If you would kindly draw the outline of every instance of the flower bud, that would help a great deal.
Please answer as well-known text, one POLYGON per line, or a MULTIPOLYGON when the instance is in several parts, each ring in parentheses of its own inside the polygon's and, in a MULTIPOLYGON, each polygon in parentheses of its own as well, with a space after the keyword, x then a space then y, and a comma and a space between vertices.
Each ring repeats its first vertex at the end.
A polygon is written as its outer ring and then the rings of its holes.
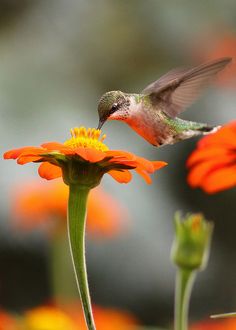
POLYGON ((172 260, 178 267, 191 270, 203 270, 207 264, 210 248, 211 239, 213 230, 213 223, 206 221, 203 215, 199 213, 195 214, 187 214, 185 218, 181 218, 180 214, 176 212, 175 219, 175 239, 172 248, 171 256, 172 260))

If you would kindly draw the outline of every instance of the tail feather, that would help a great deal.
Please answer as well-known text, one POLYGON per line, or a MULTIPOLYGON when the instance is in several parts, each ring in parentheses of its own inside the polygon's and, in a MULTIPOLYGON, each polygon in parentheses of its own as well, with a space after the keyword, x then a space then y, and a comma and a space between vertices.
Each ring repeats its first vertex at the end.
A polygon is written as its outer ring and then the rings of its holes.
POLYGON ((207 126, 204 126, 198 129, 197 131, 201 132, 203 135, 207 135, 208 134, 214 133, 220 129, 222 127, 220 126, 211 126, 205 125, 207 126))
POLYGON ((191 129, 185 130, 181 132, 182 133, 178 135, 173 138, 166 141, 165 140, 165 144, 173 144, 179 141, 191 138, 196 136, 203 135, 207 135, 213 133, 215 133, 219 128, 220 130, 221 126, 211 126, 204 124, 194 123, 195 125, 195 127, 192 126, 191 129), (196 124, 198 124, 198 127, 196 127, 196 124))

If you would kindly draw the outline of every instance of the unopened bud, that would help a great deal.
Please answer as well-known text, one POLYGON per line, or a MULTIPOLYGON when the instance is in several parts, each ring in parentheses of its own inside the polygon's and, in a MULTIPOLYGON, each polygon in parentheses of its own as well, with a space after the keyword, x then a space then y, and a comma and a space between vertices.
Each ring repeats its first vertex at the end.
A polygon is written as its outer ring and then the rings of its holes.
POLYGON ((199 213, 197 214, 187 214, 185 218, 181 218, 179 213, 176 213, 175 218, 175 239, 172 248, 171 256, 174 263, 178 266, 185 269, 196 270, 203 270, 207 263, 209 255, 210 250, 210 246, 213 229, 213 223, 206 221, 203 215, 199 213))

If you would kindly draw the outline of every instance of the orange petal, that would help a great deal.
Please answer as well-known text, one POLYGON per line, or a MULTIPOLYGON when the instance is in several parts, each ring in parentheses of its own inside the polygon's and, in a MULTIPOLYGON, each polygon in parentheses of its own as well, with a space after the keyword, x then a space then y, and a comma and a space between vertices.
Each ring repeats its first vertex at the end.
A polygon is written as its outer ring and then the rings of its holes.
POLYGON ((41 158, 42 160, 42 157, 37 155, 33 155, 25 154, 27 155, 22 154, 22 155, 18 157, 17 162, 18 164, 23 165, 30 162, 39 161, 41 158))
POLYGON ((189 167, 193 165, 195 163, 202 161, 207 161, 212 159, 216 159, 216 156, 219 160, 223 157, 224 159, 233 160, 236 158, 236 152, 230 151, 221 147, 216 147, 208 147, 200 149, 196 149, 190 156, 187 161, 187 167, 189 167))
POLYGON ((221 157, 221 161, 220 159, 214 159, 200 163, 197 164, 191 168, 187 179, 188 183, 193 187, 201 186, 202 183, 204 179, 205 181, 206 176, 212 172, 217 170, 220 168, 225 167, 231 164, 231 160, 223 159, 221 157))
POLYGON ((19 157, 22 153, 27 153, 31 154, 33 153, 34 155, 37 154, 44 152, 45 150, 39 147, 35 147, 27 146, 29 147, 24 147, 16 149, 11 150, 4 153, 4 159, 15 159, 19 157))
POLYGON ((61 148, 63 149, 67 147, 64 144, 56 142, 47 142, 49 143, 45 143, 41 145, 44 148, 51 151, 54 150, 60 150, 61 148))
POLYGON ((85 160, 93 163, 98 162, 102 160, 107 157, 106 153, 95 149, 89 148, 78 148, 74 150, 74 154, 76 154, 83 158, 85 160))
POLYGON ((135 171, 145 180, 147 184, 151 184, 152 182, 150 175, 145 171, 139 168, 136 168, 135 171))
POLYGON ((130 182, 132 178, 132 174, 127 170, 120 171, 112 170, 107 173, 112 176, 117 182, 122 183, 126 183, 130 182))
POLYGON ((121 158, 119 159, 135 160, 136 158, 137 157, 133 154, 132 153, 120 150, 108 150, 107 152, 106 150, 106 155, 110 157, 114 157, 116 159, 121 158))
POLYGON ((62 176, 62 173, 61 168, 48 162, 43 162, 39 167, 38 172, 41 177, 46 179, 49 180, 57 178, 62 176))
POLYGON ((130 166, 134 168, 136 168, 138 165, 136 160, 129 160, 121 158, 116 157, 111 159, 110 158, 109 162, 115 164, 120 164, 126 166, 124 165, 129 166, 130 166))
POLYGON ((154 169, 155 171, 161 169, 161 168, 166 166, 169 164, 167 162, 161 161, 152 161, 152 163, 154 167, 154 169))
POLYGON ((142 157, 140 157, 136 156, 136 159, 138 163, 138 168, 142 169, 148 172, 149 173, 153 173, 154 171, 155 170, 152 162, 142 157))
POLYGON ((234 165, 234 166, 226 168, 221 168, 215 171, 210 173, 210 175, 205 178, 201 185, 204 190, 208 193, 215 193, 219 191, 223 190, 236 186, 236 165, 234 165))
POLYGON ((136 156, 138 163, 139 163, 138 168, 141 168, 149 173, 153 173, 157 170, 167 165, 167 163, 162 161, 150 161, 144 158, 136 156))
POLYGON ((151 184, 152 182, 151 178, 149 174, 153 173, 157 170, 167 165, 167 163, 166 162, 158 161, 153 161, 151 162, 146 160, 146 159, 139 157, 137 157, 140 162, 141 159, 142 164, 138 166, 135 170, 139 175, 143 177, 147 184, 151 184), (151 167, 150 165, 151 163, 151 167))
POLYGON ((222 146, 223 145, 226 147, 231 148, 236 146, 236 121, 234 121, 224 126, 215 133, 210 134, 205 137, 198 142, 198 147, 200 147, 200 148, 212 145, 218 145, 222 146))

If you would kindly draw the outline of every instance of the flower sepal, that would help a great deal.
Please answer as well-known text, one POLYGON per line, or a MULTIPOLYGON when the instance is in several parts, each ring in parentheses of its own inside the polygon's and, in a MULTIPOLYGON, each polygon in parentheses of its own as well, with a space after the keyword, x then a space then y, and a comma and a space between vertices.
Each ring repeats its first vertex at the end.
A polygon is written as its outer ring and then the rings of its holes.
POLYGON ((53 163, 54 162, 56 164, 60 164, 62 162, 66 162, 67 160, 67 159, 66 155, 63 154, 58 151, 51 151, 47 153, 43 153, 40 155, 48 161, 53 163))
POLYGON ((86 162, 77 161, 76 159, 71 159, 71 160, 62 164, 61 163, 62 175, 64 183, 70 186, 73 185, 79 185, 80 187, 84 187, 90 189, 94 188, 99 185, 102 178, 105 172, 103 170, 101 166, 100 168, 97 164, 86 162))

